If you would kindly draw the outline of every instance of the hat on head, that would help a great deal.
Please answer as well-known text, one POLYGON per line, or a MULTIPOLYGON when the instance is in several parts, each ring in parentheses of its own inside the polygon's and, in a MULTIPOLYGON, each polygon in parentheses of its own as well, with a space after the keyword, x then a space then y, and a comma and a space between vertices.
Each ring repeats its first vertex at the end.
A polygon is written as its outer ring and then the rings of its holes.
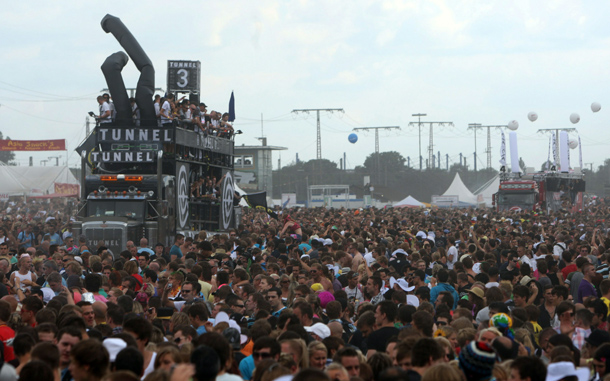
POLYGON ((598 347, 605 343, 606 343, 610 342, 610 333, 606 331, 598 329, 594 329, 591 333, 585 340, 587 343, 594 347, 598 347))
POLYGON ((160 307, 158 308, 157 309, 157 319, 165 320, 169 320, 172 316, 174 311, 173 308, 169 307, 160 307))
POLYGON ((311 289, 315 292, 324 290, 324 288, 322 284, 320 283, 315 283, 311 285, 311 289))
POLYGON ((108 338, 103 341, 103 345, 109 353, 110 362, 114 362, 118 353, 123 349, 127 347, 127 343, 123 340, 118 338, 108 338))
POLYGON ((239 331, 235 328, 231 327, 225 329, 222 333, 222 334, 227 340, 231 346, 234 350, 240 350, 241 346, 241 336, 239 331))
POLYGON ((460 352, 459 359, 459 367, 464 372, 466 379, 473 380, 483 379, 492 375, 492 371, 496 362, 496 356, 494 351, 485 342, 478 342, 473 340, 460 352))
POLYGON ((527 286, 529 282, 533 280, 532 278, 526 275, 525 275, 520 281, 519 283, 524 286, 527 286))
POLYGON ((228 323, 230 319, 229 320, 229 315, 225 312, 219 312, 216 316, 215 320, 214 321, 214 326, 222 322, 226 322, 228 323))
POLYGON ((322 291, 318 296, 320 300, 320 306, 323 308, 325 308, 328 303, 335 300, 334 295, 327 291, 322 291))
POLYGON ((547 374, 546 381, 556 381, 572 376, 576 376, 579 380, 583 379, 585 380, 589 379, 589 368, 580 368, 576 369, 573 362, 563 361, 565 362, 561 362, 553 363, 549 364, 547 368, 547 374))
POLYGON ((511 340, 514 339, 514 333, 512 329, 512 325, 513 323, 511 317, 504 313, 498 313, 490 317, 489 323, 489 327, 494 327, 498 329, 503 335, 510 338, 511 340))
POLYGON ((55 293, 54 292, 51 288, 48 287, 44 287, 40 289, 42 291, 43 295, 43 302, 46 303, 47 303, 55 297, 55 293))
POLYGON ((144 292, 138 292, 135 298, 134 297, 134 301, 138 302, 143 306, 141 307, 146 307, 146 306, 148 302, 148 295, 144 292))
POLYGON ((304 327, 307 332, 312 333, 318 336, 323 340, 331 335, 330 329, 325 324, 321 323, 317 323, 309 327, 304 327))
POLYGON ((396 279, 392 276, 390 279, 390 288, 394 290, 394 285, 398 284, 401 289, 406 292, 409 292, 414 290, 416 286, 409 286, 408 282, 404 279, 396 279))
POLYGON ((467 291, 482 299, 484 299, 484 292, 481 288, 477 287, 472 287, 467 291))

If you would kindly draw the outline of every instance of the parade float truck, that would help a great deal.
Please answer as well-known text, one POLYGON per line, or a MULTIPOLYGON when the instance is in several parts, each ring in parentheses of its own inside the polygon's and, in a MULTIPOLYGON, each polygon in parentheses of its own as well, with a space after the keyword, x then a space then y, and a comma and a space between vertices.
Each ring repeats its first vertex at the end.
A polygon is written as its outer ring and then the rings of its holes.
POLYGON ((526 211, 545 210, 549 212, 563 209, 573 213, 583 209, 583 194, 586 184, 582 173, 552 171, 548 172, 530 173, 523 175, 511 173, 507 174, 502 173, 498 192, 492 197, 496 211, 526 211))
MULTIPOLYGON (((94 130, 77 150, 82 160, 81 197, 77 221, 73 225, 75 235, 85 235, 92 249, 102 243, 116 255, 126 248, 126 241, 132 241, 137 245, 144 236, 152 246, 160 242, 166 246, 171 245, 177 232, 191 237, 201 231, 226 231, 235 225, 233 202, 233 168, 234 142, 232 136, 214 136, 208 135, 186 123, 159 126, 153 102, 154 90, 154 69, 150 60, 131 33, 118 18, 108 15, 100 22, 105 32, 113 34, 125 51, 111 54, 101 67, 116 111, 115 119, 110 123, 97 122, 94 130), (134 119, 132 109, 121 74, 130 57, 141 73, 135 93, 136 104, 140 112, 140 119, 134 119), (222 180, 214 196, 205 197, 195 188, 202 187, 205 178, 222 180)), ((198 103, 200 63, 196 61, 168 61, 168 92, 174 90, 190 94, 191 100, 198 103)))

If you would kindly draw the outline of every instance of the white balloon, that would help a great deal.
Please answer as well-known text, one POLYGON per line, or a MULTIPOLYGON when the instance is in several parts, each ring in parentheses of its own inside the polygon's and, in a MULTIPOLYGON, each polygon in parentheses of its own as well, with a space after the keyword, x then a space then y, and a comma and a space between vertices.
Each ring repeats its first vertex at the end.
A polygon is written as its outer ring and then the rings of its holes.
POLYGON ((528 114, 528 118, 531 122, 535 122, 538 118, 538 114, 535 112, 529 112, 528 114))
POLYGON ((601 110, 601 104, 597 102, 593 102, 591 105, 591 109, 593 112, 597 112, 601 110))
POLYGON ((519 126, 519 124, 516 120, 512 120, 508 123, 507 128, 513 131, 517 130, 519 126))
POLYGON ((578 147, 578 141, 574 139, 570 139, 568 143, 568 145, 570 149, 574 149, 578 147))
POLYGON ((580 120, 580 118, 579 114, 575 113, 572 113, 570 116, 570 120, 573 124, 577 124, 580 120))

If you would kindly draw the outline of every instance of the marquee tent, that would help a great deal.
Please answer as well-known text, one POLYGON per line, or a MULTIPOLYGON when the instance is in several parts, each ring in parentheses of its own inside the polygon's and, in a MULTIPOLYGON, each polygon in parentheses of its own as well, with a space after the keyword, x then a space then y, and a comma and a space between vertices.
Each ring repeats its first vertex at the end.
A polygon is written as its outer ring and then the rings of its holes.
POLYGON ((496 175, 482 186, 475 192, 477 199, 477 203, 479 206, 492 207, 492 198, 493 194, 497 193, 499 188, 500 182, 499 175, 496 175))
POLYGON ((393 206, 399 208, 405 207, 410 208, 424 207, 425 205, 409 195, 409 196, 402 200, 395 203, 393 206))
POLYGON ((447 190, 444 192, 442 196, 458 196, 460 206, 468 206, 464 204, 467 204, 473 206, 477 204, 477 198, 465 185, 461 179, 459 173, 456 173, 453 181, 447 190))
POLYGON ((35 197, 33 196, 55 197, 78 196, 79 182, 67 166, 48 166, 43 167, 17 166, 12 166, 0 165, 0 176, 3 180, 0 184, 0 197, 5 199, 11 196, 22 196, 35 197), (58 189, 70 189, 66 191, 57 192, 58 189))

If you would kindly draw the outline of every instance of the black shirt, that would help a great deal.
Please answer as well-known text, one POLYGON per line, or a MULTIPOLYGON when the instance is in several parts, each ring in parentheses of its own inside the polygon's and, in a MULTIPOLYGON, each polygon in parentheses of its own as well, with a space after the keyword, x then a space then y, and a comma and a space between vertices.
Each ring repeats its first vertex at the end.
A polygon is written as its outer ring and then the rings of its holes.
POLYGON ((356 347, 360 349, 363 354, 367 354, 367 345, 366 340, 363 336, 361 331, 360 330, 356 330, 350 339, 348 344, 356 347))
POLYGON ((375 350, 378 352, 385 352, 386 347, 389 340, 392 336, 396 336, 399 334, 399 330, 394 327, 383 327, 373 332, 372 332, 366 340, 368 350, 375 350))

